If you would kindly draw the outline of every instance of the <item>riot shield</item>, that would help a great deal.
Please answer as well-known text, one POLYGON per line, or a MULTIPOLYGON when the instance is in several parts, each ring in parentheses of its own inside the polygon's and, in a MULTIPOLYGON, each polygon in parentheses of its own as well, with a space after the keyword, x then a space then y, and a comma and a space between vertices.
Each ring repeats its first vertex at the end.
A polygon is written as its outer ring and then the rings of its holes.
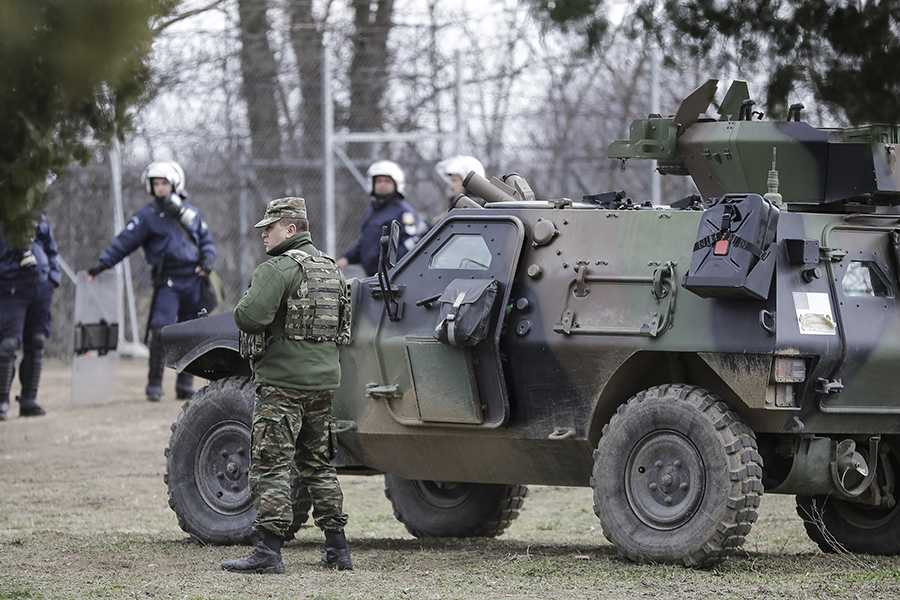
POLYGON ((99 273, 93 282, 89 280, 87 271, 77 272, 75 291, 73 323, 74 327, 74 352, 72 374, 72 405, 92 405, 109 403, 114 397, 116 390, 117 344, 118 338, 118 307, 121 302, 121 290, 115 270, 109 270, 99 273))

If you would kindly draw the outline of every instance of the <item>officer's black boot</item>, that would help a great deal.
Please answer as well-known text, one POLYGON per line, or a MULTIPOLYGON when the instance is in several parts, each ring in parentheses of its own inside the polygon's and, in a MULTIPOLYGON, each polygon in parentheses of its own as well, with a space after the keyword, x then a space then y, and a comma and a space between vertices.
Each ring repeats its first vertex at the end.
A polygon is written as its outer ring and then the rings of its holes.
POLYGON ((325 552, 322 556, 321 561, 321 565, 327 568, 341 570, 352 570, 353 568, 350 556, 349 546, 343 530, 339 531, 325 531, 325 552))
POLYGON ((195 394, 195 390, 193 386, 194 377, 191 374, 182 372, 177 374, 176 381, 176 398, 179 400, 186 400, 191 398, 195 394))
POLYGON ((22 388, 21 395, 16 399, 19 403, 19 415, 27 417, 45 415, 46 411, 37 403, 36 399, 42 371, 45 342, 44 334, 38 334, 24 340, 23 356, 19 369, 19 376, 22 388))
POLYGON ((160 334, 162 326, 151 328, 150 334, 148 374, 148 383, 146 387, 146 394, 147 400, 156 402, 160 400, 163 395, 163 388, 162 386, 165 363, 164 351, 160 334))
POLYGON ((6 338, 0 341, 0 420, 6 420, 8 411, 10 406, 10 391, 14 376, 16 352, 18 348, 18 340, 14 338, 6 338))
POLYGON ((227 571, 248 574, 278 574, 285 573, 281 555, 282 539, 267 531, 261 529, 257 534, 257 546, 250 554, 245 557, 221 563, 221 568, 227 571))

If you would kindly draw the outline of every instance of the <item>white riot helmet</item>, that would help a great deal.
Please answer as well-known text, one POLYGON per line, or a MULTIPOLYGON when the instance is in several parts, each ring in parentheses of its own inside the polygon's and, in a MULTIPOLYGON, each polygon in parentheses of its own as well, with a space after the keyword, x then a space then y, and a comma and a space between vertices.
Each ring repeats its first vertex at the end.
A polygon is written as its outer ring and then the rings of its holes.
POLYGON ((401 197, 405 197, 405 175, 399 165, 391 161, 384 160, 373 163, 368 169, 367 177, 370 194, 374 195, 374 178, 377 176, 387 176, 393 179, 396 187, 396 191, 401 197))
POLYGON ((185 177, 182 169, 179 164, 173 161, 155 161, 146 167, 141 177, 145 184, 148 193, 153 195, 152 179, 157 178, 165 179, 171 183, 173 187, 173 191, 180 196, 184 196, 185 182, 185 177))
POLYGON ((451 158, 438 162, 435 167, 435 171, 445 182, 449 184, 451 175, 456 175, 463 179, 467 176, 469 172, 474 171, 480 176, 485 177, 485 170, 481 162, 472 156, 458 155, 451 158))

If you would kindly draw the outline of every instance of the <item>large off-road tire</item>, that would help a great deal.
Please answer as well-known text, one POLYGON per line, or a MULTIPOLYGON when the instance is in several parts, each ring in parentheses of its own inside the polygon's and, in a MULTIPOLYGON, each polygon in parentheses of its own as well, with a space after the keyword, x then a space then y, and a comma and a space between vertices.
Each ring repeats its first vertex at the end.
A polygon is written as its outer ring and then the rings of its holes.
MULTIPOLYGON (((249 491, 248 476, 250 461, 250 430, 254 399, 253 381, 242 377, 233 377, 212 382, 197 392, 183 408, 172 428, 172 434, 165 452, 167 460, 164 479, 168 487, 169 505, 176 514, 180 528, 202 543, 218 545, 253 544, 252 528, 256 513, 249 491)), ((308 518, 311 504, 308 493, 295 473, 292 478, 292 497, 294 520, 285 539, 292 539, 299 528, 308 518)))
POLYGON ((519 485, 467 483, 450 483, 405 479, 387 474, 385 478, 385 494, 392 504, 395 517, 404 524, 409 533, 417 537, 495 537, 501 534, 518 515, 528 491, 526 486, 519 485))
POLYGON ((893 501, 886 498, 882 505, 877 507, 858 503, 832 495, 796 496, 798 515, 803 519, 807 535, 825 552, 848 552, 890 556, 900 554, 900 499, 898 495, 897 476, 900 476, 900 450, 892 443, 883 439, 880 445, 879 460, 874 485, 883 490, 889 490, 893 501))
POLYGON ((595 512, 600 518, 604 534, 623 556, 638 563, 648 562, 703 567, 720 562, 742 544, 755 519, 762 491, 762 463, 754 434, 737 413, 718 397, 700 388, 686 385, 665 385, 641 392, 622 405, 604 429, 596 451, 592 485, 594 490, 595 512))

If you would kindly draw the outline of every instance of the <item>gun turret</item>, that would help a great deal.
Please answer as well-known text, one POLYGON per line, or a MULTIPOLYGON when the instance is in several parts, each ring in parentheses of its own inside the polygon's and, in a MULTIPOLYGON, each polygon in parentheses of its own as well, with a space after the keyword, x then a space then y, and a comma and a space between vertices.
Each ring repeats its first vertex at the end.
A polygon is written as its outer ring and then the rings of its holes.
POLYGON ((897 168, 897 145, 900 141, 900 126, 879 124, 839 129, 819 129, 799 120, 800 109, 792 110, 788 121, 762 121, 762 113, 753 110, 746 83, 735 80, 719 107, 719 119, 703 115, 713 100, 718 81, 712 78, 684 99, 675 115, 669 118, 655 117, 633 121, 628 140, 613 141, 609 147, 609 157, 625 161, 632 158, 659 160, 658 171, 662 174, 691 176, 704 198, 719 197, 731 193, 767 194, 773 154, 777 152, 778 168, 782 175, 778 190, 790 210, 816 209, 829 211, 850 210, 856 212, 880 206, 900 206, 900 175, 897 168))

